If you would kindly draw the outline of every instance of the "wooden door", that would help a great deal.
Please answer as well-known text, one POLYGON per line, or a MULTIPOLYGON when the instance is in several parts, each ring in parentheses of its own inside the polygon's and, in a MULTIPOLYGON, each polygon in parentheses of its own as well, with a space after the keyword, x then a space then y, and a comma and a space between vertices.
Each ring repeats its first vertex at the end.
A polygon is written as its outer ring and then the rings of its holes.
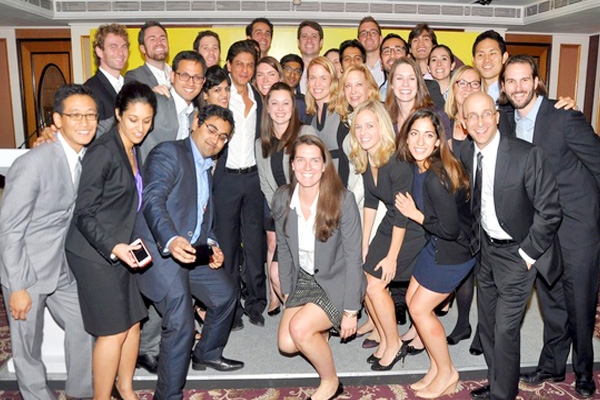
POLYGON ((18 46, 20 54, 20 62, 23 97, 24 121, 26 140, 26 145, 30 146, 37 137, 39 131, 51 122, 52 107, 54 94, 58 88, 66 83, 72 83, 72 65, 71 42, 70 37, 58 38, 49 39, 33 38, 18 39, 18 46))
POLYGON ((548 88, 550 73, 550 58, 552 43, 552 36, 546 35, 507 34, 505 39, 506 43, 507 51, 509 55, 526 54, 532 56, 535 60, 538 66, 541 79, 548 88))

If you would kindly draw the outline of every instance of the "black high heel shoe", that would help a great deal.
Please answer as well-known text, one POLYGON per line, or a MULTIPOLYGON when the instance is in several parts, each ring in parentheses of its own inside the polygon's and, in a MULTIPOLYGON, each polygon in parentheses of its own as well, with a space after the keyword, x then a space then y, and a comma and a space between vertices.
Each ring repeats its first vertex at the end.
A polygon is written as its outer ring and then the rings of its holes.
POLYGON ((453 304, 455 298, 454 293, 453 293, 449 295, 447 299, 438 305, 434 310, 436 316, 443 316, 447 315, 449 311, 453 304), (444 309, 447 305, 448 307, 449 308, 445 309, 444 309))
POLYGON ((454 345, 458 344, 462 340, 470 338, 470 337, 472 333, 472 329, 470 325, 469 325, 467 330, 458 334, 454 335, 450 334, 452 335, 447 336, 447 343, 450 345, 454 345))
MULTIPOLYGON (((340 396, 344 391, 343 384, 340 382, 339 381, 338 387, 336 390, 336 392, 327 400, 333 400, 340 396)), ((312 400, 312 397, 310 396, 306 399, 308 400, 312 400)))
POLYGON ((402 347, 406 348, 405 349, 406 354, 411 355, 416 355, 422 353, 425 349, 425 347, 419 348, 415 348, 415 347, 410 345, 410 344, 414 339, 413 337, 413 340, 403 342, 402 347))
POLYGON ((404 361, 407 354, 407 349, 403 344, 392 361, 389 365, 384 365, 380 364, 380 360, 378 360, 371 365, 371 369, 377 371, 386 371, 391 370, 398 361, 402 361, 404 365, 404 361))
POLYGON ((282 307, 278 306, 277 307, 271 310, 267 311, 268 316, 272 317, 279 314, 281 312, 281 308, 282 307))
POLYGON ((377 357, 373 354, 369 356, 366 361, 370 364, 374 364, 374 363, 379 361, 381 359, 377 357))

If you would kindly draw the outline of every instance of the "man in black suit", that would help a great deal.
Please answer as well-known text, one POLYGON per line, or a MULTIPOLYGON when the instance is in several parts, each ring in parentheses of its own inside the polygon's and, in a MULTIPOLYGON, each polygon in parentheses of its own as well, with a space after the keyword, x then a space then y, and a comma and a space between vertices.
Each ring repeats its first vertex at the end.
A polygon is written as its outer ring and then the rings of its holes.
POLYGON ((576 375, 576 391, 580 396, 591 397, 596 392, 593 377, 593 349, 592 340, 595 320, 600 260, 600 195, 598 190, 600 181, 600 139, 580 112, 561 110, 554 108, 555 101, 547 98, 546 90, 539 78, 537 65, 530 56, 518 55, 509 58, 500 77, 502 91, 499 102, 508 104, 501 108, 500 130, 541 147, 557 177, 562 209, 565 216, 558 232, 563 261, 563 275, 556 282, 538 279, 536 285, 544 320, 544 345, 536 371, 521 376, 521 381, 531 384, 540 384, 545 381, 561 381, 565 379, 565 369, 571 343, 573 343, 573 369, 576 375))
POLYGON ((464 104, 464 114, 467 120, 467 129, 474 142, 472 146, 465 146, 461 154, 461 159, 474 178, 471 199, 474 219, 473 252, 480 251, 480 268, 477 272, 478 286, 478 326, 482 346, 488 368, 489 385, 471 392, 473 398, 506 400, 515 398, 518 392, 520 352, 520 326, 537 272, 552 282, 560 273, 554 258, 559 256, 558 246, 554 244, 562 215, 558 197, 558 188, 554 174, 544 158, 540 149, 529 144, 500 134, 497 128, 498 116, 493 99, 482 91, 469 95, 464 104))
MULTIPOLYGON (((260 94, 249 83, 253 77, 258 55, 251 41, 245 40, 236 42, 229 48, 227 56, 227 67, 232 81, 230 106, 235 122, 235 134, 219 158, 214 174, 214 185, 216 228, 225 257, 224 267, 240 289, 243 280, 247 290, 244 306, 250 322, 258 326, 264 326, 263 312, 266 307, 266 279, 264 263, 265 237, 263 229, 264 207, 264 196, 261 191, 254 150, 256 140, 260 135, 262 103, 260 94), (243 259, 245 276, 241 277, 240 266, 243 259)), ((242 316, 242 308, 240 304, 234 319, 233 329, 243 329, 242 316)))
POLYGON ((129 40, 127 30, 124 25, 116 24, 107 24, 99 27, 95 34, 93 43, 95 64, 98 68, 97 73, 83 84, 91 90, 98 105, 99 122, 97 135, 100 135, 108 131, 114 123, 115 111, 115 101, 117 95, 124 83, 124 79, 121 75, 121 71, 125 66, 128 60, 129 54, 129 40))
POLYGON ((138 216, 133 235, 146 241, 154 263, 137 276, 141 292, 152 301, 163 318, 163 324, 155 399, 181 399, 191 355, 194 369, 204 369, 208 367, 221 371, 231 371, 244 367, 242 362, 223 358, 222 353, 228 338, 236 306, 236 290, 232 280, 221 266, 223 261, 223 253, 219 248, 213 230, 212 176, 210 172, 213 164, 212 157, 218 153, 229 139, 233 128, 233 117, 230 111, 219 106, 211 105, 201 109, 194 123, 190 137, 182 140, 162 142, 152 150, 144 165, 145 186, 143 196, 142 211, 138 216), (202 301, 207 307, 207 314, 201 338, 192 352, 194 326, 192 296, 202 301), (198 259, 200 249, 206 250, 212 245, 213 255, 198 259))
POLYGON ((144 55, 145 63, 141 66, 126 73, 124 79, 126 83, 133 80, 143 83, 149 86, 156 92, 166 96, 170 97, 169 89, 171 88, 170 74, 172 69, 166 61, 169 55, 169 49, 168 36, 165 28, 157 21, 148 21, 142 26, 138 35, 138 41, 140 52, 144 55))

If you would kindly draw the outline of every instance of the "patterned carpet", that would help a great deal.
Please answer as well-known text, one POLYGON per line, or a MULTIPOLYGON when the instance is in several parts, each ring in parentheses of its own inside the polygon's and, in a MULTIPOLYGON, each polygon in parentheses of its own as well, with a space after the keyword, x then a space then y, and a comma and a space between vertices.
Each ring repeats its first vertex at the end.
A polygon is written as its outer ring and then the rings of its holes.
MULTIPOLYGON (((185 390, 184 399, 189 400, 279 400, 306 399, 315 389, 311 387, 297 387, 293 388, 234 389, 192 390, 185 390)), ((345 391, 338 399, 343 400, 384 400, 388 399, 407 400, 414 400, 418 399, 408 385, 390 385, 352 386, 351 380, 345 380, 345 391)), ((558 400, 577 399, 574 388, 574 374, 568 374, 566 382, 556 383, 546 383, 537 387, 529 387, 521 384, 518 400, 558 400)), ((0 369, 4 366, 11 353, 9 328, 3 300, 0 293, 0 369)), ((464 380, 459 382, 457 391, 454 395, 444 397, 449 399, 468 400, 470 391, 483 385, 485 381, 464 380)), ((0 399, 7 400, 20 400, 21 396, 18 391, 10 391, 0 390, 0 399)), ((153 392, 149 390, 141 390, 137 392, 141 400, 148 400, 152 399, 153 392)), ((595 337, 600 340, 600 303, 599 301, 596 324, 595 337)), ((57 397, 61 400, 67 400, 63 391, 57 391, 57 397)), ((596 384, 600 387, 600 371, 595 371, 596 384)), ((597 391, 595 398, 600 400, 600 392, 597 391)))

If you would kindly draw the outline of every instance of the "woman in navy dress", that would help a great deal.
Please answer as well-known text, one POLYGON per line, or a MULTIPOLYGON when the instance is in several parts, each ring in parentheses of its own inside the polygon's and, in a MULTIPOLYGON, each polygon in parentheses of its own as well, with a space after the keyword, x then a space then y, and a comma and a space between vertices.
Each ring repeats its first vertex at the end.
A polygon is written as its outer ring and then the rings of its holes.
POLYGON ((427 244, 421 251, 414 267, 407 294, 407 303, 414 324, 430 358, 430 369, 423 378, 410 386, 420 398, 434 398, 455 392, 459 376, 450 358, 444 329, 433 310, 445 300, 471 270, 475 263, 468 248, 468 234, 470 230, 469 181, 468 176, 449 149, 441 122, 436 113, 428 109, 421 109, 414 112, 407 120, 398 139, 398 157, 414 166, 414 176, 412 193, 399 193, 396 197, 396 206, 403 215, 423 226, 428 238, 427 244))

